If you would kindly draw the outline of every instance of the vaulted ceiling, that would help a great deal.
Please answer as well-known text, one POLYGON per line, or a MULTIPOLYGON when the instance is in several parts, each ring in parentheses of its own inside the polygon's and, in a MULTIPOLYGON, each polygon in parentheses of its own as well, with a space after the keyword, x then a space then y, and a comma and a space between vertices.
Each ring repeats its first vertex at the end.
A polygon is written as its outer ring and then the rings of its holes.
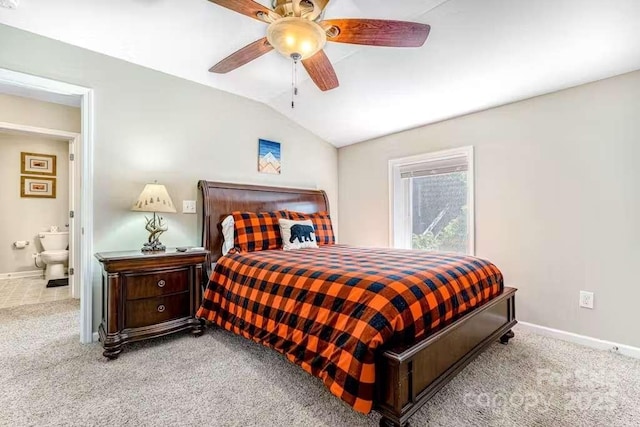
MULTIPOLYGON (((418 49, 400 49, 353 46, 329 43, 326 49, 340 80, 340 87, 330 92, 320 92, 302 69, 298 70, 301 81, 295 109, 291 109, 291 61, 273 52, 229 74, 218 75, 207 72, 211 66, 238 49, 265 36, 266 25, 203 0, 120 0, 98 1, 76 0, 21 0, 17 10, 0 9, 0 22, 256 100, 265 103, 336 146, 342 146, 503 104, 640 69, 640 0, 331 0, 326 11, 326 18, 360 17, 407 20, 431 24, 432 30, 425 46, 418 49)), ((270 0, 258 0, 268 6, 270 0)))

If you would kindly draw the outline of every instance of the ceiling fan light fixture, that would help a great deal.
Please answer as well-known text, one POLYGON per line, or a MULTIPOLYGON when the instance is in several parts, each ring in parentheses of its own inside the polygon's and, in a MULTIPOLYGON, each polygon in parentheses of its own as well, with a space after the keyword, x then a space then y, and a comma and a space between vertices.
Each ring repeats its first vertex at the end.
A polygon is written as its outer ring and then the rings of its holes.
POLYGON ((303 18, 295 17, 286 17, 278 20, 270 24, 267 30, 267 37, 268 41, 279 53, 288 58, 298 54, 302 60, 310 58, 323 49, 327 41, 327 37, 325 32, 321 26, 315 22, 303 18))
POLYGON ((430 26, 422 23, 380 19, 355 18, 333 19, 324 19, 324 13, 331 0, 271 0, 272 8, 268 8, 256 0, 208 0, 213 3, 246 16, 268 23, 267 36, 246 46, 220 61, 209 70, 221 74, 233 71, 275 49, 281 54, 292 61, 292 91, 294 100, 297 93, 297 68, 300 62, 318 88, 324 92, 340 87, 333 65, 323 49, 328 41, 353 45, 388 47, 418 48, 424 45, 430 32, 430 26))

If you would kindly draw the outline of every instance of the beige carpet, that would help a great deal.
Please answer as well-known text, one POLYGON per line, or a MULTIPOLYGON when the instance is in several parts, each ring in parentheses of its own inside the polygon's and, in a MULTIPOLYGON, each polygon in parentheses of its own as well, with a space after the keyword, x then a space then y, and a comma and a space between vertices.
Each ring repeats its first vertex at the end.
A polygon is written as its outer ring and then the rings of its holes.
MULTIPOLYGON (((64 301, 0 310, 0 426, 50 425, 213 426, 376 426, 379 416, 357 414, 326 391, 320 382, 266 348, 219 330, 210 330, 199 339, 183 334, 128 347, 116 361, 104 360, 99 344, 81 346, 78 342, 78 304, 64 301)), ((518 336, 507 346, 494 345, 461 373, 411 420, 413 426, 513 425, 522 426, 627 426, 640 424, 640 362, 609 353, 592 350, 515 330, 518 336)))

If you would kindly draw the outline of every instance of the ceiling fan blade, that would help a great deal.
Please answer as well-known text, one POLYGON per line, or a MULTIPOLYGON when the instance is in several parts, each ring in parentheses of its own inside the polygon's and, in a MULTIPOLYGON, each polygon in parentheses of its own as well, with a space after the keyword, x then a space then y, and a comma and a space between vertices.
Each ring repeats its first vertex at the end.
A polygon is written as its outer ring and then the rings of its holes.
POLYGON ((274 15, 279 16, 275 12, 252 0, 208 0, 211 2, 218 5, 263 22, 271 22, 266 20, 269 17, 274 15))
POLYGON ((274 49, 268 42, 266 37, 256 41, 232 54, 214 66, 208 71, 221 74, 227 73, 240 67, 255 59, 256 59, 274 49))
POLYGON ((340 85, 334 69, 329 59, 323 50, 312 56, 312 57, 302 61, 304 67, 312 79, 322 91, 326 91, 334 89, 340 85))
POLYGON ((425 43, 430 31, 430 26, 425 24, 399 21, 368 19, 335 19, 331 20, 325 20, 320 23, 324 28, 327 28, 328 41, 343 43, 365 45, 392 47, 420 47, 425 43))

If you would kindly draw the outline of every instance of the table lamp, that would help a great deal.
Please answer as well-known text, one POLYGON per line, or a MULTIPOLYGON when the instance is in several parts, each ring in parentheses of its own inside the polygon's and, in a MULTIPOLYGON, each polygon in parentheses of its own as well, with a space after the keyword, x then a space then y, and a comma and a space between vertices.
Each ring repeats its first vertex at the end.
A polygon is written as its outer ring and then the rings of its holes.
POLYGON ((147 212, 152 212, 154 216, 150 219, 145 216, 146 220, 146 229, 150 234, 148 240, 142 247, 142 252, 150 252, 165 251, 166 247, 160 242, 159 238, 161 234, 168 230, 168 225, 161 216, 155 214, 158 213, 175 213, 176 210, 165 186, 155 183, 153 184, 146 184, 141 194, 132 208, 132 211, 147 212))

